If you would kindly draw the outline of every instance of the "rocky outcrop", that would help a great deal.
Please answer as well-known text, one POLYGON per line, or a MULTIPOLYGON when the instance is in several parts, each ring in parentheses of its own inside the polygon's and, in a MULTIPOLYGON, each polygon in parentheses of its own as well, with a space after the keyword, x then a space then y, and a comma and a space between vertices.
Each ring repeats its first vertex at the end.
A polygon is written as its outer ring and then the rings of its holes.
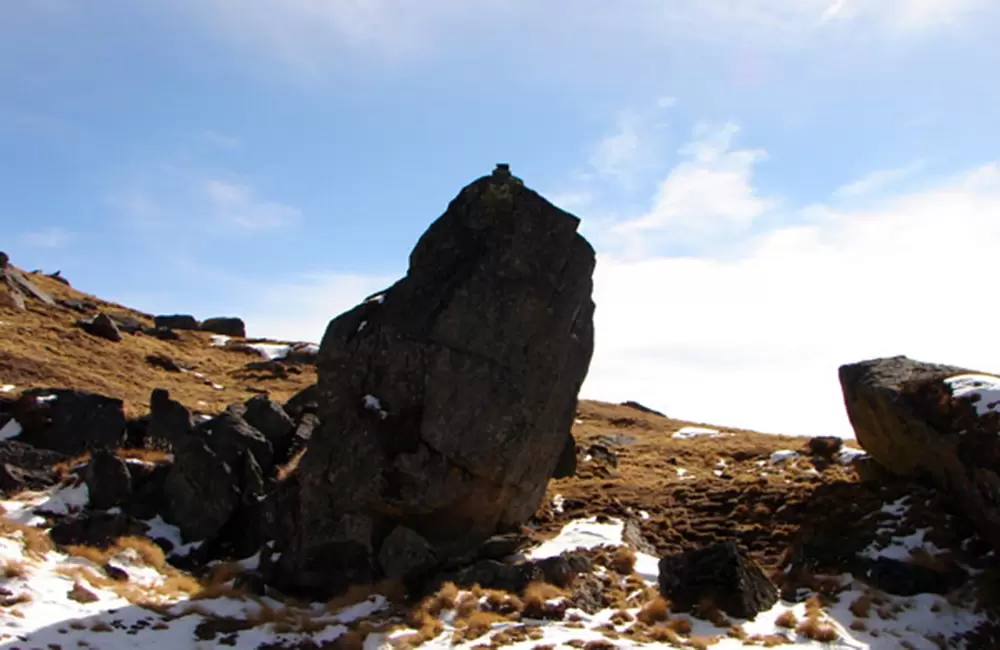
POLYGON ((116 322, 111 317, 104 313, 100 313, 92 318, 77 321, 76 325, 89 334, 113 342, 120 342, 122 339, 122 334, 116 322))
POLYGON ((242 319, 235 317, 215 317, 204 320, 200 325, 200 330, 227 336, 246 338, 246 326, 242 319))
POLYGON ((842 366, 839 371, 847 411, 858 441, 876 462, 893 474, 909 477, 925 476, 953 495, 957 504, 995 548, 1000 549, 1000 414, 989 412, 989 404, 980 404, 983 413, 969 397, 956 397, 945 380, 953 377, 979 373, 958 367, 920 362, 900 356, 873 360, 842 366))
POLYGON ((84 479, 88 488, 90 507, 97 509, 108 509, 126 504, 132 495, 132 477, 125 461, 108 450, 100 449, 94 451, 84 473, 84 479))
POLYGON ((24 393, 13 408, 13 414, 24 430, 18 439, 37 448, 51 450, 67 456, 78 456, 92 447, 118 447, 124 438, 126 422, 121 400, 85 392, 66 389, 32 389, 24 393))
POLYGON ((7 289, 4 296, 14 307, 25 309, 25 300, 29 297, 36 299, 46 305, 55 306, 56 302, 49 294, 41 290, 32 282, 28 279, 24 273, 9 263, 9 258, 6 253, 0 252, 0 287, 7 289))
POLYGON ((289 586, 337 591, 349 581, 396 572, 399 565, 381 566, 383 543, 404 537, 396 528, 406 526, 407 549, 428 546, 438 558, 459 554, 498 532, 518 527, 536 511, 567 443, 581 383, 587 372, 593 348, 592 274, 596 258, 590 245, 576 232, 579 220, 548 203, 502 168, 466 187, 424 234, 412 252, 406 277, 331 322, 321 345, 318 367, 319 428, 299 464, 298 476, 285 487, 294 493, 287 512, 291 537, 283 540, 279 574, 289 586))
POLYGON ((199 330, 201 323, 191 315, 178 315, 159 315, 154 317, 154 323, 156 328, 160 328, 174 330, 199 330))
POLYGON ((710 602, 730 616, 749 619, 770 608, 778 601, 779 593, 777 588, 754 561, 734 542, 724 542, 678 555, 664 557, 659 564, 659 584, 661 593, 670 599, 672 611, 683 612, 690 611, 704 601, 710 602))

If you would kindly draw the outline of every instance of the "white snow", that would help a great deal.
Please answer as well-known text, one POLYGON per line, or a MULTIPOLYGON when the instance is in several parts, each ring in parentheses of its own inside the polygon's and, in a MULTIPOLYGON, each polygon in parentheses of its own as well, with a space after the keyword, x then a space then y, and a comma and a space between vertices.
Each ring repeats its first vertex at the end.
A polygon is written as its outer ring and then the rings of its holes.
POLYGON ((22 432, 22 428, 19 422, 14 419, 10 419, 0 430, 0 440, 4 440, 12 438, 18 435, 22 432))
POLYGON ((700 436, 709 437, 720 437, 724 435, 715 429, 693 426, 684 426, 672 435, 673 438, 678 439, 688 439, 700 436))
POLYGON ((161 538, 169 541, 172 546, 171 555, 176 556, 185 556, 202 545, 203 541, 195 541, 185 543, 178 527, 166 522, 161 516, 157 515, 154 519, 143 521, 150 527, 145 536, 151 539, 161 538))
POLYGON ((57 399, 57 394, 50 394, 43 396, 38 396, 35 398, 37 402, 49 402, 53 401, 57 399))
POLYGON ((525 556, 531 559, 541 559, 557 556, 565 552, 580 549, 591 549, 606 545, 620 545, 625 525, 620 521, 612 520, 607 523, 598 523, 594 517, 583 520, 576 520, 569 523, 563 528, 559 535, 528 551, 525 556))
POLYGON ((553 510, 557 513, 563 513, 564 509, 565 498, 560 494, 554 494, 552 500, 552 504, 553 510))
POLYGON ((951 390, 953 397, 970 399, 979 398, 974 402, 978 414, 982 415, 987 413, 1000 411, 1000 377, 976 374, 966 374, 950 377, 943 381, 951 390))
POLYGON ((0 386, 0 392, 5 393, 11 392, 16 389, 16 386, 11 384, 7 384, 0 386))
POLYGON ((210 336, 212 346, 220 347, 224 347, 231 339, 231 337, 224 335, 214 334, 210 336))
POLYGON ((318 353, 319 349, 318 345, 310 343, 282 344, 265 343, 253 343, 246 346, 256 351, 264 358, 268 360, 276 360, 286 358, 292 351, 307 351, 313 353, 318 353))
POLYGON ((792 450, 779 450, 772 453, 770 457, 770 464, 782 464, 799 457, 801 455, 797 452, 792 450))
POLYGON ((364 407, 368 410, 378 413, 380 419, 385 420, 388 416, 388 412, 383 407, 380 399, 370 394, 366 394, 363 398, 364 407))
POLYGON ((843 446, 838 454, 839 459, 842 463, 847 464, 858 458, 868 455, 866 451, 848 446, 843 446))

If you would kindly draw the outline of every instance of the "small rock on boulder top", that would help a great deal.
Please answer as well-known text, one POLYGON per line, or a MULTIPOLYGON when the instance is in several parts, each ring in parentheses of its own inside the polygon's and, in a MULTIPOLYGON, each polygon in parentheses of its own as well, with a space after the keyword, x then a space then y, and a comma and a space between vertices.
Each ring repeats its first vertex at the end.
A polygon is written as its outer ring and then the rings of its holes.
POLYGON ((495 533, 515 529, 536 511, 568 441, 580 387, 587 373, 593 348, 592 274, 596 260, 593 249, 577 232, 579 220, 549 203, 501 167, 492 176, 478 179, 463 190, 420 239, 410 257, 409 272, 398 283, 330 322, 321 346, 318 367, 319 430, 315 431, 288 490, 294 492, 287 510, 289 538, 279 541, 283 552, 278 572, 286 587, 336 592, 352 581, 399 573, 401 563, 385 561, 382 545, 402 539, 396 528, 405 525, 408 548, 423 548, 419 557, 445 558, 463 554, 495 533))
POLYGON ((227 336, 246 338, 246 326, 242 319, 235 317, 217 317, 207 319, 201 323, 200 330, 227 336))
POLYGON ((771 608, 779 599, 778 589, 755 562, 731 540, 700 549, 662 558, 659 564, 659 584, 661 593, 672 601, 672 610, 679 612, 689 611, 706 599, 730 616, 749 619, 771 608))
POLYGON ((1000 509, 997 505, 1000 492, 1000 412, 989 407, 999 397, 975 397, 985 393, 975 389, 975 383, 994 384, 1000 392, 1000 378, 957 367, 921 362, 900 356, 871 360, 843 366, 838 370, 847 410, 858 441, 874 460, 892 473, 902 476, 929 476, 943 489, 952 493, 959 505, 994 547, 1000 551, 1000 509))
POLYGON ((162 328, 176 330, 199 330, 200 324, 192 315, 160 315, 154 317, 154 323, 156 328, 162 328))

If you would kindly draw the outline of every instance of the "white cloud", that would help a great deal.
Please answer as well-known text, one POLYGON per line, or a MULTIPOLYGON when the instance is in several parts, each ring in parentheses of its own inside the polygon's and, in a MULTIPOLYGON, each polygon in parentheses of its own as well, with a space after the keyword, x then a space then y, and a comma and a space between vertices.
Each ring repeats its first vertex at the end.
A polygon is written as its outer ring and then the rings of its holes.
POLYGON ((355 306, 368 296, 388 287, 400 277, 389 275, 369 275, 345 273, 307 273, 280 283, 267 285, 255 282, 249 289, 256 297, 242 314, 248 326, 248 334, 252 336, 265 336, 282 340, 319 342, 330 320, 355 306))
POLYGON ((301 211, 291 206, 276 202, 257 198, 251 188, 247 186, 217 179, 212 179, 204 182, 204 192, 216 217, 222 221, 249 230, 257 230, 278 228, 298 219, 301 215, 301 211))
POLYGON ((924 161, 915 161, 902 167, 874 171, 861 178, 839 188, 834 192, 835 196, 842 198, 853 198, 871 195, 913 176, 925 168, 924 161))
POLYGON ((851 435, 836 374, 839 364, 895 354, 1000 372, 1000 351, 992 343, 990 282, 996 274, 995 252, 1000 243, 1000 166, 991 163, 925 189, 888 198, 863 210, 838 210, 824 205, 807 211, 808 223, 773 230, 757 238, 735 259, 653 257, 632 262, 601 255, 596 276, 597 348, 583 396, 609 400, 637 399, 676 417, 783 433, 851 435))
POLYGON ((26 247, 33 248, 56 249, 65 248, 74 239, 75 234, 61 227, 51 227, 43 230, 24 233, 20 236, 21 243, 26 247))
POLYGON ((667 231, 677 238, 698 240, 722 234, 738 234, 751 225, 752 221, 774 205, 774 200, 759 196, 752 184, 754 165, 766 159, 766 152, 758 149, 732 149, 733 140, 739 129, 734 123, 728 123, 717 128, 703 123, 696 128, 694 139, 679 151, 689 158, 677 165, 661 183, 652 208, 647 214, 620 223, 613 229, 617 234, 627 237, 643 237, 648 231, 667 231))
POLYGON ((618 116, 613 132, 599 141, 589 159, 590 164, 598 174, 604 177, 613 179, 626 184, 630 182, 633 171, 641 163, 642 151, 642 142, 640 136, 637 116, 628 111, 623 111, 618 116))

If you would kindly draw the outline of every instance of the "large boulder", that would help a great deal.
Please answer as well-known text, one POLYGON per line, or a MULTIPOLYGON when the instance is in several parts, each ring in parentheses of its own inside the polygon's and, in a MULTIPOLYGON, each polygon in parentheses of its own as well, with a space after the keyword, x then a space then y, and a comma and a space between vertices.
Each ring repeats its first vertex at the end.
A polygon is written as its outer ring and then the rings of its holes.
POLYGON ((659 585, 661 593, 671 600, 673 611, 682 612, 690 611, 706 600, 732 617, 752 619, 759 613, 770 609, 779 599, 779 590, 749 555, 734 542, 728 541, 679 554, 662 558, 659 563, 659 585))
MULTIPOLYGON (((517 528, 535 513, 567 444, 580 387, 587 373, 593 348, 592 274, 596 260, 593 249, 577 231, 579 219, 554 206, 499 166, 492 176, 480 178, 462 190, 421 238, 410 256, 407 276, 331 322, 321 344, 318 365, 319 425, 299 465, 297 478, 285 487, 296 492, 284 514, 292 521, 290 538, 282 540, 280 575, 289 587, 318 587, 337 592, 350 579, 393 572, 412 562, 387 561, 381 545, 401 539, 391 532, 404 525, 409 539, 425 539, 428 548, 406 557, 449 557, 473 549, 493 534, 517 528)), ((426 570, 423 559, 411 563, 426 570)))
POLYGON ((200 325, 200 330, 227 336, 246 338, 246 326, 242 319, 235 317, 215 317, 204 320, 200 325))
POLYGON ((991 543, 1000 551, 1000 438, 1000 413, 993 409, 1000 398, 1000 379, 958 367, 921 362, 900 356, 873 360, 842 366, 839 371, 847 411, 858 441, 871 457, 892 474, 908 477, 928 477, 943 489, 954 495, 956 502, 991 543))
POLYGON ((89 505, 95 509, 108 509, 126 504, 131 497, 133 488, 131 474, 125 461, 107 449, 98 449, 93 452, 90 460, 84 472, 84 478, 89 492, 89 505))
POLYGON ((109 316, 102 312, 91 318, 77 321, 75 324, 89 334, 113 342, 121 342, 123 338, 118 324, 109 316))
POLYGON ((154 321, 155 328, 160 329, 160 328, 174 330, 199 330, 201 325, 197 319, 190 315, 181 315, 175 314, 173 315, 159 315, 155 316, 154 321))
POLYGON ((185 542, 214 538, 230 520, 239 506, 241 497, 238 478, 230 465, 201 439, 192 435, 174 443, 175 461, 165 478, 163 489, 164 520, 179 527, 185 542))
POLYGON ((23 430, 18 439, 37 448, 48 449, 67 456, 79 456, 92 447, 118 448, 125 437, 126 422, 122 400, 81 391, 65 389, 32 389, 24 393, 13 408, 13 415, 21 425, 23 430))

